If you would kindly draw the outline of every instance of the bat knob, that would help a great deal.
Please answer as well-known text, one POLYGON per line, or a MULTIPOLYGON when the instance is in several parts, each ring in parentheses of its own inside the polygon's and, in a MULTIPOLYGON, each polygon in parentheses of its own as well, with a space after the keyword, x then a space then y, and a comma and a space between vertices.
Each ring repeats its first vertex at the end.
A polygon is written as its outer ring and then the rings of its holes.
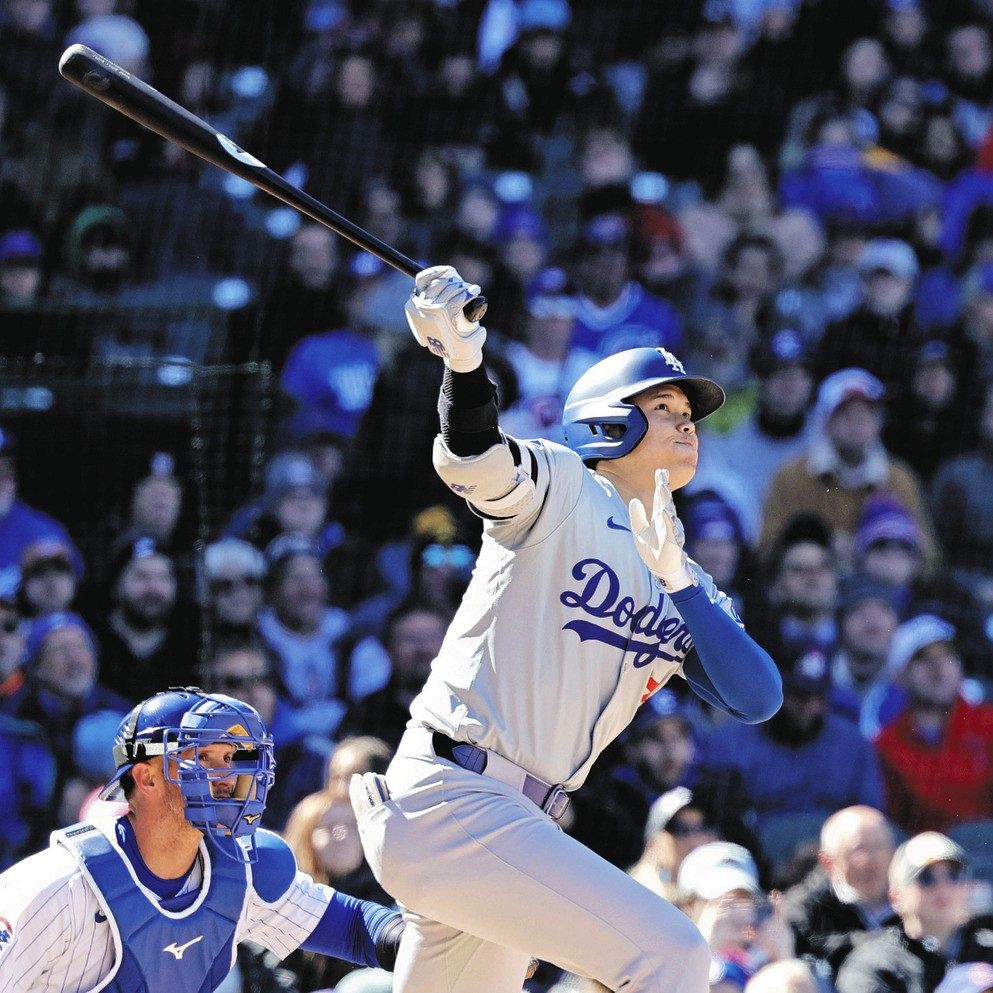
POLYGON ((463 315, 469 322, 474 323, 481 320, 485 314, 488 307, 488 302, 484 296, 478 296, 465 305, 463 309, 463 315))

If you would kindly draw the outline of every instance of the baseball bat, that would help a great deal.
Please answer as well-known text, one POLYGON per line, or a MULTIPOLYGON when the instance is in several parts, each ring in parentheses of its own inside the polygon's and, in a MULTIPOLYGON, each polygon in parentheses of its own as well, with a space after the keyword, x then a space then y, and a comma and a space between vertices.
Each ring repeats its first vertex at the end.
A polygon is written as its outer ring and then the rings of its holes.
MULTIPOLYGON (((335 232, 394 268, 413 278, 423 267, 396 249, 287 181, 252 155, 192 113, 116 64, 84 45, 76 44, 67 48, 60 58, 59 69, 62 76, 92 96, 165 139, 176 143, 195 155, 249 182, 335 232)), ((465 305, 462 312, 469 321, 481 320, 487 308, 486 298, 479 296, 465 305)))

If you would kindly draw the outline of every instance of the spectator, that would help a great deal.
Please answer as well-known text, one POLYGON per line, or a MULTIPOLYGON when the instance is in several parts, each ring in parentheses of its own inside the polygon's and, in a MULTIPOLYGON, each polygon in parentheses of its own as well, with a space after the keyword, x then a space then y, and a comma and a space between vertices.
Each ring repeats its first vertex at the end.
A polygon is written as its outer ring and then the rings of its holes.
POLYGON ((826 816, 843 807, 859 803, 881 808, 883 798, 878 761, 870 745, 862 739, 853 723, 828 711, 827 703, 830 690, 830 669, 828 657, 822 648, 802 646, 777 659, 783 671, 784 702, 780 711, 766 723, 756 725, 722 724, 708 735, 704 750, 704 763, 707 768, 737 770, 742 777, 744 794, 755 815, 756 832, 761 840, 765 825, 784 815, 826 816))
POLYGON ((682 862, 677 879, 683 908, 704 934, 712 950, 711 990, 723 993, 741 989, 759 966, 768 962, 793 957, 793 939, 789 929, 781 921, 781 901, 770 902, 759 883, 755 861, 746 848, 725 842, 714 842, 696 848, 682 862))
POLYGON ((926 571, 930 575, 937 563, 937 547, 920 483, 909 468, 887 452, 881 441, 883 384, 863 369, 843 369, 822 381, 813 414, 812 442, 809 454, 787 463, 774 475, 764 507, 760 547, 768 549, 791 516, 806 511, 820 514, 831 525, 843 562, 850 564, 852 539, 867 499, 874 494, 889 493, 912 514, 924 538, 926 571))
MULTIPOLYGON (((922 128, 924 106, 920 83, 910 75, 896 77, 890 81, 877 106, 877 117, 879 125, 879 143, 885 149, 906 160, 917 161, 920 151, 919 145, 922 128)), ((906 9, 915 10, 915 0, 911 0, 906 9)))
POLYGON ((73 218, 66 233, 63 248, 62 268, 52 279, 50 289, 52 299, 75 308, 105 308, 115 304, 121 291, 134 284, 131 240, 133 232, 123 211, 114 205, 98 204, 86 207, 73 218))
POLYGON ((748 355, 759 339, 771 333, 774 322, 774 301, 782 280, 783 258, 772 238, 753 234, 738 234, 723 251, 717 281, 696 301, 691 320, 694 329, 688 361, 705 374, 720 379, 733 392, 744 387, 749 379, 748 355))
POLYGON ((266 323, 262 345, 263 355, 277 369, 281 369, 294 345, 307 335, 331 329, 340 325, 340 301, 334 291, 340 268, 340 252, 338 238, 328 229, 315 223, 305 222, 292 237, 287 256, 282 261, 263 308, 266 323))
POLYGON ((993 818, 993 706, 971 703, 962 698, 963 667, 954 642, 956 629, 935 615, 921 614, 900 625, 894 636, 890 659, 891 672, 899 679, 907 695, 906 709, 881 731, 876 741, 886 787, 886 810, 896 825, 905 831, 944 830, 963 821, 993 818))
POLYGON ((0 593, 0 713, 11 712, 16 706, 16 701, 23 695, 25 686, 25 674, 24 670, 27 627, 16 598, 9 594, 0 593))
POLYGON ((100 711, 110 711, 122 718, 131 708, 131 702, 102 682, 98 645, 92 631, 79 614, 61 613, 39 617, 32 623, 26 647, 29 682, 26 694, 19 700, 14 716, 45 727, 56 761, 55 797, 59 798, 71 779, 80 774, 74 759, 73 734, 79 719, 100 711))
POLYGON ((976 19, 953 27, 946 37, 945 78, 952 93, 954 116, 962 128, 967 144, 973 148, 981 141, 991 122, 988 108, 993 97, 993 47, 987 25, 976 19))
POLYGON ((281 694, 274 663, 267 650, 256 641, 222 643, 214 652, 205 674, 207 689, 237 698, 253 706, 261 716, 274 741, 279 777, 267 794, 266 819, 271 830, 281 831, 294 806, 305 796, 321 788, 329 746, 326 738, 310 734, 298 722, 295 709, 281 694))
POLYGON ((280 376, 280 388, 295 405, 291 421, 315 425, 346 438, 351 438, 357 429, 360 418, 371 400, 373 386, 380 364, 380 355, 369 329, 357 324, 335 329, 324 329, 300 338, 290 352, 280 376))
POLYGON ((863 933, 871 932, 894 921, 894 914, 888 898, 888 870, 895 848, 893 830, 879 810, 866 806, 851 806, 830 815, 821 829, 817 867, 800 883, 787 893, 788 916, 796 939, 796 954, 826 961, 833 977, 863 933))
POLYGON ((40 849, 52 825, 51 808, 56 799, 56 761, 42 726, 29 721, 16 719, 0 711, 0 796, 5 797, 0 816, 0 872, 20 859, 40 849))
MULTIPOLYGON (((389 906, 391 899, 375 880, 364 856, 358 833, 355 816, 348 798, 326 791, 306 795, 292 810, 284 832, 285 839, 294 853, 300 870, 311 875, 314 880, 362 899, 371 899, 389 906)), ((346 962, 299 949, 287 958, 285 966, 299 976, 304 989, 324 988, 336 983, 353 968, 346 962)))
POLYGON ((520 438, 543 437, 564 444, 566 439, 561 425, 564 401, 574 383, 597 359, 593 353, 572 344, 577 307, 576 297, 564 271, 557 268, 549 268, 541 271, 528 287, 525 311, 523 341, 507 341, 505 355, 517 378, 519 395, 514 405, 502 414, 502 423, 507 433, 520 438))
POLYGON ((499 98, 494 114, 496 127, 492 142, 488 146, 488 158, 492 164, 506 168, 536 169, 540 162, 540 139, 560 130, 575 131, 575 117, 600 96, 595 79, 586 79, 584 85, 576 85, 581 68, 574 64, 567 32, 572 13, 566 0, 524 0, 519 9, 517 39, 503 55, 495 80, 499 98))
POLYGON ((959 360, 957 383, 963 402, 967 407, 982 404, 987 383, 993 382, 993 263, 987 260, 976 265, 962 281, 962 316, 951 330, 949 339, 959 360))
POLYGON ((700 274, 690 253, 686 233, 680 221, 661 206, 651 203, 638 205, 634 213, 635 250, 639 263, 635 276, 650 292, 669 301, 681 312, 687 312, 700 274))
POLYGON ((889 870, 890 899, 900 921, 871 935, 854 949, 839 972, 836 984, 838 993, 933 993, 953 961, 993 963, 993 951, 987 941, 991 919, 987 916, 969 917, 968 857, 960 847, 944 835, 930 831, 915 835, 897 849, 889 870))
POLYGON ((864 575, 886 585, 891 589, 896 603, 903 612, 915 596, 920 596, 924 549, 922 535, 912 515, 896 501, 884 494, 867 500, 858 524, 853 547, 855 568, 864 575))
POLYGON ((26 230, 12 230, 0 235, 0 306, 5 308, 22 309, 33 307, 39 302, 43 287, 43 245, 33 231, 26 230))
POLYGON ((764 966, 748 980, 744 988, 745 993, 822 993, 822 987, 808 962, 797 959, 784 959, 764 966))
POLYGON ((940 463, 961 451, 968 439, 968 432, 963 429, 974 406, 968 403, 970 390, 961 370, 961 363, 944 340, 928 340, 915 351, 908 373, 910 377, 909 388, 887 404, 887 418, 882 437, 887 449, 910 466, 926 485, 930 483, 940 463))
POLYGON ((251 544, 235 538, 223 538, 205 548, 203 561, 204 575, 207 588, 207 610, 212 626, 214 637, 220 641, 244 639, 253 633, 263 603, 262 588, 265 571, 265 559, 261 552, 251 544))
POLYGON ((311 733, 332 736, 344 716, 348 700, 357 699, 378 688, 381 683, 368 684, 368 674, 349 670, 336 651, 335 642, 346 634, 349 624, 348 614, 330 604, 330 588, 320 553, 312 543, 300 535, 287 534, 274 539, 267 550, 266 606, 260 614, 258 626, 264 640, 278 660, 278 674, 291 702, 298 708, 301 725, 311 733))
POLYGON ((720 840, 720 834, 707 810, 691 790, 684 786, 678 786, 660 796, 650 808, 644 831, 645 846, 639 861, 628 870, 631 876, 672 903, 677 899, 676 879, 679 868, 684 858, 698 846, 720 840))
POLYGON ((892 719, 903 705, 903 695, 894 693, 887 665, 893 637, 900 620, 896 604, 896 595, 891 587, 870 576, 854 575, 843 584, 838 611, 839 647, 832 660, 832 679, 834 686, 831 701, 831 708, 857 723, 866 739, 872 741, 882 725, 892 719))
POLYGON ((919 268, 913 249, 906 242, 890 239, 874 239, 865 246, 858 264, 863 287, 862 302, 855 312, 826 328, 820 343, 816 364, 821 377, 851 367, 862 368, 885 384, 889 397, 897 397, 909 385, 916 350, 921 343, 921 336, 913 321, 913 291, 919 268))
POLYGON ((983 406, 979 413, 979 442, 973 450, 950 459, 939 468, 930 490, 930 501, 939 535, 948 558, 949 574, 958 596, 965 596, 972 610, 980 609, 985 617, 993 613, 993 510, 989 496, 993 489, 993 383, 986 390, 983 406))
POLYGON ((5 429, 0 429, 0 588, 13 589, 18 584, 20 563, 26 547, 42 539, 52 539, 66 544, 71 548, 74 562, 81 563, 82 559, 72 543, 65 528, 55 519, 23 502, 18 496, 18 475, 17 470, 18 444, 13 434, 5 429))
POLYGON ((348 795, 351 776, 357 773, 374 772, 384 775, 394 752, 386 742, 371 735, 359 735, 341 738, 328 758, 324 790, 342 798, 348 795))
POLYGON ((881 25, 881 37, 889 59, 896 70, 923 78, 932 78, 937 70, 936 57, 928 9, 918 0, 888 0, 881 25))
POLYGON ((128 536, 147 535, 153 538, 161 547, 170 549, 173 554, 179 551, 176 545, 176 533, 183 507, 183 486, 176 474, 175 458, 166 452, 155 452, 149 463, 148 474, 137 480, 132 489, 128 519, 124 528, 124 541, 128 536))
POLYGON ((584 227, 577 247, 576 281, 579 288, 578 309, 572 345, 584 349, 600 358, 623 349, 647 345, 678 349, 683 339, 680 317, 670 304, 651 295, 632 279, 631 232, 627 221, 618 214, 601 214, 588 221, 584 227))
POLYGON ((993 966, 985 962, 967 962, 951 967, 936 989, 934 993, 991 993, 993 989, 993 966))
POLYGON ((174 562, 150 537, 141 537, 117 550, 110 569, 110 608, 95 625, 103 651, 102 674, 106 685, 132 702, 144 699, 168 685, 194 685, 199 646, 199 630, 192 612, 178 598, 174 562))
POLYGON ((505 206, 497 221, 492 237, 499 249, 499 260, 520 287, 529 287, 546 268, 551 248, 551 236, 546 224, 530 206, 522 203, 505 206))
POLYGON ((245 539, 264 551, 279 535, 294 535, 308 539, 322 555, 337 546, 343 538, 340 524, 328 520, 328 495, 326 482, 306 455, 294 450, 286 450, 275 455, 266 466, 264 492, 260 499, 253 501, 235 513, 225 529, 226 536, 245 539))
POLYGON ((755 564, 750 556, 741 522, 734 508, 717 493, 708 489, 696 493, 683 514, 687 552, 711 577, 720 589, 731 598, 740 617, 745 612, 741 590, 754 571, 755 564))
POLYGON ((705 430, 700 447, 700 457, 693 489, 704 488, 731 477, 742 493, 742 504, 749 509, 751 516, 746 523, 748 533, 753 536, 759 532, 759 514, 773 476, 787 462, 804 454, 809 448, 811 436, 808 414, 813 386, 808 348, 799 334, 791 329, 784 329, 756 343, 749 355, 751 370, 759 380, 755 412, 724 433, 705 430))
POLYGON ((28 617, 64 612, 72 608, 77 595, 79 577, 76 573, 71 548, 67 543, 50 538, 38 541, 28 546, 22 556, 20 568, 21 579, 18 594, 24 614, 28 617))
POLYGON ((360 731, 377 736, 395 749, 409 720, 409 705, 423 686, 433 661, 439 653, 451 615, 435 606, 414 600, 403 602, 392 610, 384 625, 383 640, 390 666, 388 679, 385 684, 364 696, 357 704, 342 732, 349 733, 360 731))
POLYGON ((835 612, 838 598, 839 570, 831 533, 823 519, 815 514, 800 513, 791 520, 776 542, 768 563, 766 586, 758 603, 750 624, 760 642, 771 648, 803 642, 813 642, 828 651, 833 650, 838 634, 835 612))

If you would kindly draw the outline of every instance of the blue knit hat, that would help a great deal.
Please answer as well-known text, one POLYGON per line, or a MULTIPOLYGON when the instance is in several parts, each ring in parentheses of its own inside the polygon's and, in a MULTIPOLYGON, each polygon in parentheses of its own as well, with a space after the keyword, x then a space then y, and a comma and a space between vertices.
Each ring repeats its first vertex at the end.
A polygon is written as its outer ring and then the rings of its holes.
POLYGON ((56 631, 66 628, 76 628, 84 633, 93 651, 97 653, 97 643, 92 631, 83 618, 78 614, 71 612, 58 612, 39 616, 33 621, 27 637, 25 650, 28 663, 33 664, 36 660, 48 636, 56 631))

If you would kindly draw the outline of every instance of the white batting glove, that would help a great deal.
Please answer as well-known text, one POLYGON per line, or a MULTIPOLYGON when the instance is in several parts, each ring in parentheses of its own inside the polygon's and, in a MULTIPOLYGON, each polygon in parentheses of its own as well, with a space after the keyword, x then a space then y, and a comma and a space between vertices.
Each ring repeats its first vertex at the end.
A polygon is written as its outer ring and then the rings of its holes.
POLYGON ((655 475, 655 488, 651 520, 647 516, 644 504, 638 499, 630 500, 629 511, 635 544, 641 557, 651 572, 659 578, 668 592, 674 592, 696 583, 696 575, 689 569, 683 545, 685 539, 683 527, 677 516, 669 484, 669 475, 667 469, 657 469, 655 475))
POLYGON ((416 275, 415 291, 405 305, 407 321, 417 341, 434 354, 444 359, 446 365, 456 372, 469 372, 482 364, 482 347, 486 337, 486 330, 477 322, 468 322, 463 313, 464 306, 481 293, 479 285, 466 283, 452 266, 437 266, 423 270, 416 275))

